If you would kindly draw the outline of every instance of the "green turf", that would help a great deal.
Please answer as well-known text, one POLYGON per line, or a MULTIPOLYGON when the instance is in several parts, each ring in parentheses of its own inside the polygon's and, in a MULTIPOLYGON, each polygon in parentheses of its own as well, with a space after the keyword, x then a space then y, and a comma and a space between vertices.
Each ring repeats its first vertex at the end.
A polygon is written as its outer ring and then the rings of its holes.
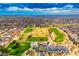
MULTIPOLYGON (((22 55, 22 53, 26 50, 30 48, 30 42, 21 42, 15 41, 17 42, 13 42, 8 45, 7 49, 9 50, 9 54, 12 55, 16 55, 17 56, 22 55), (18 42, 18 46, 17 44, 18 42)), ((29 27, 24 28, 21 33, 19 37, 19 39, 23 39, 23 38, 25 34, 26 33, 31 32, 33 30, 31 26, 27 26, 29 27)))
POLYGON ((30 48, 30 42, 33 42, 40 41, 40 39, 43 41, 47 41, 48 40, 47 37, 31 37, 31 38, 26 41, 27 42, 17 42, 17 41, 14 43, 9 44, 9 46, 7 48, 9 49, 10 47, 9 53, 10 55, 14 55, 18 56, 22 55, 22 53, 26 50, 30 48), (16 44, 18 43, 20 45, 17 46, 16 44))
POLYGON ((63 41, 64 37, 64 34, 59 32, 60 31, 56 28, 51 28, 51 31, 54 32, 57 37, 55 38, 55 42, 59 42, 63 41))
POLYGON ((26 35, 26 33, 31 32, 33 30, 31 26, 27 26, 29 27, 25 27, 21 32, 19 38, 19 40, 24 38, 24 35, 26 35))
POLYGON ((31 32, 33 30, 31 26, 27 26, 29 27, 24 28, 24 33, 31 32))
POLYGON ((47 41, 49 39, 46 37, 32 37, 30 38, 26 41, 33 41, 31 42, 42 41, 47 41))
POLYGON ((6 48, 9 49, 9 53, 10 55, 14 55, 18 56, 23 55, 21 54, 25 52, 24 51, 30 48, 30 43, 28 42, 18 42, 19 46, 18 44, 18 46, 16 45, 17 41, 16 43, 8 44, 10 45, 6 48), (14 49, 14 47, 15 47, 15 48, 14 49))

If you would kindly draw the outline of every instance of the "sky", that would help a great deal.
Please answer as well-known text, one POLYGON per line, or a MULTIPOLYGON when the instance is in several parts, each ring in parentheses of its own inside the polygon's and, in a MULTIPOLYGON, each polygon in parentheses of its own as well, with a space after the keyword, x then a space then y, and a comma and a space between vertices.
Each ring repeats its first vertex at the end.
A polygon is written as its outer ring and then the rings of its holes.
POLYGON ((0 15, 27 15, 25 16, 30 15, 79 15, 79 3, 0 3, 0 15))

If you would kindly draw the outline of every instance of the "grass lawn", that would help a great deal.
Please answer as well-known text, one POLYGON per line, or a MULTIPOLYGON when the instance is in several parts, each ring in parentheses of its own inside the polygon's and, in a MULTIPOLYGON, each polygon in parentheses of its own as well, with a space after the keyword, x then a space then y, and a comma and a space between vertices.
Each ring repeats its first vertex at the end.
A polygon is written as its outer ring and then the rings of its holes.
POLYGON ((63 41, 64 37, 64 34, 59 32, 60 31, 56 28, 51 28, 51 31, 54 32, 57 37, 55 38, 55 42, 59 42, 63 41))
POLYGON ((34 42, 39 41, 48 41, 48 38, 46 37, 32 37, 27 40, 28 41, 34 42))
POLYGON ((18 56, 23 55, 21 54, 25 52, 24 51, 30 48, 30 43, 28 42, 18 42, 18 46, 17 43, 16 41, 16 43, 12 43, 6 48, 9 50, 9 54, 12 55, 18 56))
POLYGON ((25 28, 21 31, 19 38, 19 39, 23 39, 26 34, 27 33, 32 31, 33 30, 31 26, 29 26, 25 28))
POLYGON ((29 27, 24 28, 24 33, 27 33, 32 31, 33 30, 31 26, 27 26, 29 27))
POLYGON ((32 37, 25 42, 16 42, 18 41, 10 43, 7 48, 9 51, 9 53, 10 55, 19 56, 23 54, 25 50, 29 49, 31 47, 30 44, 32 42, 41 41, 39 40, 43 41, 47 41, 49 39, 46 37, 32 37))

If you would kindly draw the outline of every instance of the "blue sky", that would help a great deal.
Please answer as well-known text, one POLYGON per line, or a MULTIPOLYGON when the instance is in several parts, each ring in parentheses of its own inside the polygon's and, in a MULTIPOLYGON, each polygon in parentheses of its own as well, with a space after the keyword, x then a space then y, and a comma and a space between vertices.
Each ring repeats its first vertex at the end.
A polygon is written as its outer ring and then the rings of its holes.
POLYGON ((26 7, 29 8, 50 8, 54 7, 61 8, 67 5, 73 5, 75 9, 76 8, 79 8, 79 3, 0 3, 0 8, 7 8, 13 6, 14 6, 22 8, 26 7))
POLYGON ((79 15, 79 3, 0 3, 0 15, 79 15))

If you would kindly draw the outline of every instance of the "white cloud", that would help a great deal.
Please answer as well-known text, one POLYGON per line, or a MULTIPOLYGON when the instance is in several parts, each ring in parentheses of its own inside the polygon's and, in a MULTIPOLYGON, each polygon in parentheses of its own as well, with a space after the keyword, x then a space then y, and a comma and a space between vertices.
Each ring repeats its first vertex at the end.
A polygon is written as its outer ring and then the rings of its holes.
POLYGON ((73 10, 51 10, 53 11, 49 11, 49 13, 66 13, 66 14, 71 12, 73 10))
POLYGON ((65 8, 71 8, 75 7, 71 4, 68 4, 63 7, 65 8))
POLYGON ((52 10, 58 10, 59 8, 54 7, 52 8, 50 9, 52 10))
POLYGON ((9 7, 5 10, 12 11, 23 10, 27 10, 34 11, 32 10, 44 11, 55 10, 59 9, 55 7, 51 8, 39 9, 41 8, 33 8, 33 9, 25 7, 23 8, 18 7, 14 6, 10 6, 12 7, 9 7))
POLYGON ((37 10, 46 11, 55 10, 59 10, 61 8, 52 7, 54 8, 48 8, 42 9, 36 8, 33 10, 37 10))
POLYGON ((33 10, 29 8, 22 8, 13 6, 8 8, 5 10, 12 11, 23 10, 33 10))
POLYGON ((19 10, 28 10, 33 11, 33 9, 27 8, 22 8, 19 10))
POLYGON ((76 12, 72 9, 71 8, 75 7, 74 6, 70 4, 67 5, 63 6, 65 7, 59 8, 51 8, 49 11, 49 13, 54 13, 59 14, 57 13, 65 14, 69 14, 73 12, 74 13, 76 12), (66 9, 67 8, 68 8, 70 9, 66 9))
POLYGON ((70 4, 66 5, 64 7, 60 8, 52 7, 54 8, 47 8, 43 9, 37 8, 33 8, 33 9, 25 7, 23 8, 18 7, 14 6, 8 7, 7 10, 10 11, 23 10, 30 10, 31 11, 36 10, 43 11, 56 10, 60 10, 64 8, 73 8, 74 6, 70 4))
POLYGON ((77 9, 73 10, 75 9, 63 9, 66 8, 73 8, 73 5, 67 5, 63 8, 55 8, 57 7, 49 8, 42 9, 38 8, 33 8, 33 9, 25 7, 23 8, 13 6, 6 9, 6 10, 11 11, 15 11, 20 10, 25 11, 29 10, 30 11, 39 11, 45 13, 58 14, 79 14, 79 10, 77 9))
POLYGON ((21 8, 17 7, 14 6, 12 7, 7 8, 8 11, 15 11, 21 8))
POLYGON ((47 13, 56 14, 79 14, 79 9, 69 10, 64 10, 66 9, 62 10, 58 10, 50 11, 47 13))
POLYGON ((59 10, 55 11, 49 11, 49 13, 60 13, 62 11, 57 11, 59 10))

